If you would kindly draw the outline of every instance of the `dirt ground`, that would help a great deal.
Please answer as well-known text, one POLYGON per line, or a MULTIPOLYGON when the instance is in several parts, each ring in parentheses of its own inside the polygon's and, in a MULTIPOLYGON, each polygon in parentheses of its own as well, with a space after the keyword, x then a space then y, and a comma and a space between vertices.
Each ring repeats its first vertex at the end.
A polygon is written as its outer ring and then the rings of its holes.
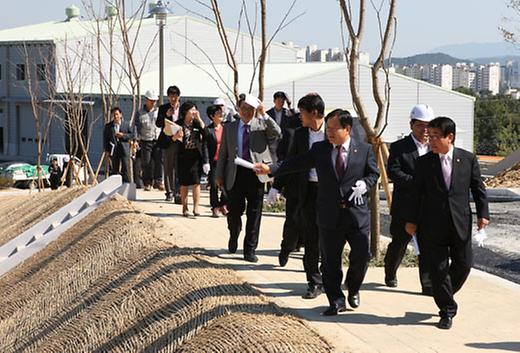
POLYGON ((331 346, 300 319, 285 314, 237 276, 229 267, 211 262, 209 257, 196 249, 179 248, 170 244, 175 242, 175 229, 165 227, 157 218, 144 215, 136 211, 128 201, 118 197, 104 203, 78 224, 30 259, 0 278, 0 352, 200 352, 202 347, 205 352, 329 352, 331 346), (173 239, 169 244, 159 239, 173 239))

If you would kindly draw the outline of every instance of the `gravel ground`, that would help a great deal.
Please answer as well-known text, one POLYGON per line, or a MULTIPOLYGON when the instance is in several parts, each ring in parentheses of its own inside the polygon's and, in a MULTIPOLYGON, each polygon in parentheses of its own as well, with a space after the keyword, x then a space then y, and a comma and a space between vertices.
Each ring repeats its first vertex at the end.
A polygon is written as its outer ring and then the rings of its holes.
MULTIPOLYGON (((485 242, 483 248, 477 247, 475 243, 473 247, 474 251, 474 267, 520 284, 520 202, 497 202, 489 204, 491 223, 486 229, 488 237, 485 242)), ((383 235, 389 236, 389 230, 390 218, 388 208, 383 200, 382 202, 381 213, 381 228, 383 235)), ((475 221, 476 216, 474 212, 473 217, 475 221)), ((473 212, 475 209, 473 203, 472 205, 473 212)))

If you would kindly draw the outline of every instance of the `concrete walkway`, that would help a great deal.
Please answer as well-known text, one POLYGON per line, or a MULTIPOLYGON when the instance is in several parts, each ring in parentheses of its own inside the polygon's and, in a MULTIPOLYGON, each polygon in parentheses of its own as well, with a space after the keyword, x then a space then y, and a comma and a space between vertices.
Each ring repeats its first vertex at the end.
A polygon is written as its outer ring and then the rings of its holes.
POLYGON ((278 267, 278 252, 284 218, 280 215, 263 215, 258 253, 259 261, 256 265, 242 261, 241 244, 243 233, 239 240, 239 251, 235 254, 227 254, 228 231, 225 218, 210 218, 207 193, 203 191, 201 216, 187 218, 181 217, 181 206, 164 202, 163 192, 144 192, 139 190, 135 206, 146 214, 160 218, 166 227, 170 227, 174 237, 169 238, 175 244, 183 247, 204 248, 216 262, 224 263, 234 268, 241 277, 267 296, 280 307, 307 320, 308 324, 332 344, 340 352, 520 352, 520 286, 474 269, 463 289, 456 297, 459 304, 459 312, 450 331, 438 330, 434 325, 438 322, 437 309, 432 298, 420 295, 417 269, 401 268, 398 273, 399 288, 388 288, 384 286, 383 268, 370 268, 361 290, 361 306, 332 318, 319 315, 328 306, 325 294, 311 301, 300 298, 306 288, 305 275, 302 269, 302 253, 293 253, 285 268, 278 267))

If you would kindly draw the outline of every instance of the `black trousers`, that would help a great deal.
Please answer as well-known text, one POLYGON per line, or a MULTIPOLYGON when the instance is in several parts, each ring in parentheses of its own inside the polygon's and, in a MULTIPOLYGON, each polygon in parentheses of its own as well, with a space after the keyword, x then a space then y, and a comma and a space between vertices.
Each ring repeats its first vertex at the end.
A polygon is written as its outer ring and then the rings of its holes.
POLYGON ((164 164, 163 162, 165 188, 166 192, 166 196, 174 197, 176 193, 179 194, 180 190, 179 182, 178 177, 178 159, 179 143, 172 143, 165 149, 163 149, 163 156, 164 164))
POLYGON ((128 183, 129 181, 128 172, 129 174, 129 158, 123 153, 116 153, 115 155, 111 157, 112 167, 111 175, 116 174, 120 174, 124 183, 128 183))
POLYGON ((217 164, 217 160, 212 160, 210 166, 211 168, 208 177, 208 182, 210 189, 210 204, 212 209, 218 208, 223 206, 227 204, 227 199, 225 194, 216 184, 216 180, 215 175, 217 164))
POLYGON ((458 306, 454 298, 454 294, 461 289, 469 274, 472 266, 473 258, 471 238, 463 240, 459 237, 450 218, 447 223, 443 234, 419 234, 418 238, 422 253, 428 263, 432 284, 434 300, 440 310, 438 314, 442 317, 454 317, 457 312, 458 306))
POLYGON ((341 303, 345 303, 345 297, 341 289, 342 277, 343 277, 342 266, 342 254, 346 241, 350 245, 349 264, 345 282, 349 293, 354 294, 359 291, 367 270, 370 257, 369 244, 369 225, 360 228, 349 213, 347 209, 342 209, 342 213, 341 218, 342 222, 341 226, 332 229, 319 227, 319 241, 321 249, 322 259, 322 271, 323 285, 330 304, 341 303))
POLYGON ((303 264, 309 286, 313 287, 317 285, 322 285, 322 277, 319 266, 320 255, 319 230, 317 225, 316 208, 316 200, 318 187, 318 183, 310 182, 308 184, 307 193, 302 212, 303 214, 303 225, 305 230, 304 243, 304 249, 303 264))
POLYGON ((298 202, 298 198, 289 195, 285 197, 285 219, 283 227, 281 247, 281 251, 285 253, 289 253, 293 251, 297 248, 301 230, 298 226, 298 220, 299 222, 297 211, 298 202))
MULTIPOLYGON (((388 246, 384 260, 385 268, 385 279, 392 279, 396 278, 396 274, 399 266, 401 263, 406 251, 407 246, 411 239, 411 237, 405 230, 406 221, 393 217, 392 218, 390 228, 390 232, 392 236, 392 240, 388 246)), ((423 255, 419 255, 419 275, 422 288, 424 289, 432 287, 428 266, 423 255)))
POLYGON ((238 239, 242 226, 242 222, 241 217, 246 209, 246 223, 245 236, 243 246, 244 254, 254 254, 258 244, 261 217, 263 202, 264 184, 259 181, 255 173, 251 170, 237 166, 237 170, 235 182, 232 189, 227 191, 228 197, 228 210, 227 221, 231 239, 238 239))

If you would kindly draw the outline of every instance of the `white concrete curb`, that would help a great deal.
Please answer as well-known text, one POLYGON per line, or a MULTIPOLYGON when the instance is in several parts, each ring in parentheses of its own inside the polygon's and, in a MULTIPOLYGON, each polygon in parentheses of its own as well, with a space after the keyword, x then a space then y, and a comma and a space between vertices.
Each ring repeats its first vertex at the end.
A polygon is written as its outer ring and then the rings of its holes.
POLYGON ((122 179, 120 175, 114 175, 89 190, 85 193, 74 200, 7 243, 0 247, 0 276, 6 273, 10 270, 42 249, 57 238, 65 231, 92 212, 97 206, 106 200, 112 195, 120 191, 122 187, 122 179))

